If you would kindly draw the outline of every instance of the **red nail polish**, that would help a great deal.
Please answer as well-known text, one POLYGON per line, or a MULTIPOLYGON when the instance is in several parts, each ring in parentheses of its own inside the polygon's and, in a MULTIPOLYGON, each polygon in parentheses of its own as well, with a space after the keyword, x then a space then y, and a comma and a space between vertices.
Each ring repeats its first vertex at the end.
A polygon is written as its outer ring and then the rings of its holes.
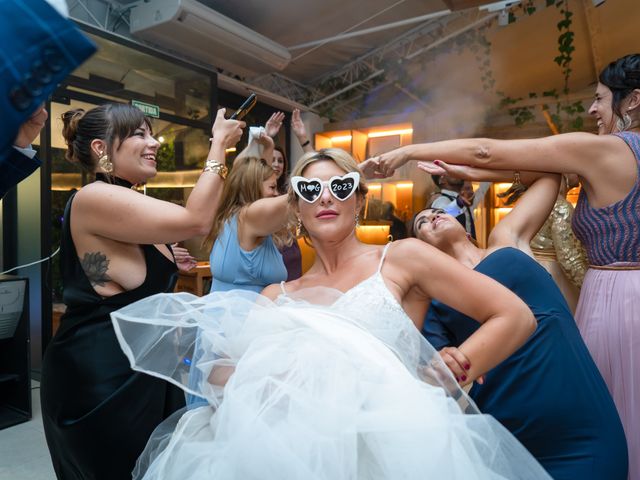
POLYGON ((461 378, 462 381, 466 381, 467 378, 464 374, 461 378))
POLYGON ((468 363, 467 362, 464 366, 465 369, 468 370, 470 369, 470 364, 468 363))

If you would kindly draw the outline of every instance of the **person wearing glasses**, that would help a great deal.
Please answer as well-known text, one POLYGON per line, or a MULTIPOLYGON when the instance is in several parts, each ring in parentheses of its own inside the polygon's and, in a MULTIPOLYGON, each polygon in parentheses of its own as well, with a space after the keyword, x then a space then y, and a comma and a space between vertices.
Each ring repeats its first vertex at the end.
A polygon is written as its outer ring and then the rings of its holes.
POLYGON ((381 246, 361 243, 354 234, 367 189, 353 157, 338 148, 304 154, 293 169, 288 201, 302 232, 316 249, 316 260, 310 270, 294 281, 270 285, 260 294, 244 291, 216 292, 202 299, 185 293, 157 295, 114 313, 112 317, 120 343, 134 368, 166 379, 206 398, 209 404, 190 410, 160 427, 146 448, 133 478, 158 479, 203 478, 212 472, 224 479, 274 478, 479 479, 541 479, 550 477, 518 441, 490 416, 480 414, 461 388, 500 363, 523 345, 536 326, 534 316, 522 301, 495 281, 464 267, 446 255, 413 238, 381 246), (443 298, 481 323, 479 330, 449 355, 468 358, 457 382, 432 346, 421 335, 416 326, 421 324, 430 298, 443 298), (192 351, 197 337, 205 354, 196 365, 184 361, 192 351), (192 367, 203 372, 203 380, 196 387, 185 381, 192 367), (443 285, 456 284, 467 293, 463 296, 443 285))

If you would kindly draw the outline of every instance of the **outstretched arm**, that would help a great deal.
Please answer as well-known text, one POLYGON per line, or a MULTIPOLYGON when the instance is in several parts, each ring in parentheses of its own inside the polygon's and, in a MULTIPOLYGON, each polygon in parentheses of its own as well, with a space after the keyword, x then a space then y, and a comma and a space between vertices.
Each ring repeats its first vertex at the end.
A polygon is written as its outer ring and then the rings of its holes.
POLYGON ((262 198, 254 202, 244 209, 242 215, 242 221, 244 225, 246 233, 250 237, 249 242, 253 239, 263 237, 279 231, 286 225, 288 218, 288 194, 275 197, 262 198))
POLYGON ((302 148, 305 153, 309 152, 314 151, 314 148, 307 133, 306 128, 301 118, 300 109, 294 109, 292 115, 291 127, 299 142, 302 148))
POLYGON ((530 254, 530 242, 548 218, 556 201, 560 184, 560 174, 540 174, 531 184, 512 209, 495 227, 491 233, 488 240, 489 246, 513 246, 530 254))
POLYGON ((392 175, 394 170, 411 160, 433 161, 439 159, 451 164, 493 169, 520 170, 530 170, 560 173, 576 173, 589 181, 608 172, 612 174, 610 168, 628 149, 625 143, 617 137, 609 135, 600 136, 586 133, 568 133, 543 138, 519 140, 496 140, 483 138, 451 140, 405 146, 384 154, 377 158, 380 170, 388 176, 392 175))
MULTIPOLYGON (((513 246, 529 252, 529 243, 542 226, 550 214, 556 201, 560 183, 560 175, 556 174, 524 171, 517 173, 523 185, 527 185, 528 189, 521 197, 509 214, 493 229, 489 238, 489 246, 513 246)), ((432 174, 445 175, 463 179, 490 182, 510 182, 514 180, 515 171, 507 170, 494 170, 465 166, 451 165, 441 160, 436 160, 432 162, 418 162, 418 168, 432 174)))
POLYGON ((273 154, 275 145, 273 140, 271 136, 266 133, 262 133, 258 139, 256 139, 257 143, 263 146, 262 157, 270 166, 273 161, 273 154))
MULTIPOLYGON (((77 220, 81 216, 83 221, 78 223, 85 233, 127 243, 146 244, 172 243, 181 241, 197 235, 204 235, 209 231, 218 207, 224 180, 214 171, 204 171, 200 176, 184 207, 137 193, 131 190, 98 182, 84 188, 77 194, 73 206, 73 214, 77 220)), ((244 122, 224 119, 224 109, 219 109, 213 128, 213 139, 207 160, 224 162, 225 148, 236 144, 241 136, 244 122)))
POLYGON ((281 112, 274 112, 270 117, 265 124, 265 130, 266 134, 273 138, 277 135, 281 127, 283 121, 285 117, 285 114, 281 112))

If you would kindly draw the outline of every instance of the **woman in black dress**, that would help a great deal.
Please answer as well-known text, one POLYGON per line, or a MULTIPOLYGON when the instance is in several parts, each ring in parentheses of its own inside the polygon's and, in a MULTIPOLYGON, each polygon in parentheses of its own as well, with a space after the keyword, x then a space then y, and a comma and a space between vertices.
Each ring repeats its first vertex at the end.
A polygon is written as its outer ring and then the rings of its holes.
POLYGON ((132 371, 117 342, 110 317, 111 312, 150 295, 174 289, 177 268, 169 244, 208 232, 217 209, 225 175, 224 150, 239 141, 244 123, 224 118, 224 110, 219 110, 212 131, 214 136, 204 170, 184 207, 145 196, 129 187, 146 182, 156 174, 156 155, 159 144, 152 136, 151 125, 139 109, 128 105, 106 104, 88 111, 72 110, 63 114, 64 134, 68 147, 66 157, 96 175, 96 181, 84 187, 70 199, 65 210, 61 248, 61 266, 64 288, 63 295, 67 310, 55 335, 45 353, 42 369, 41 398, 44 428, 56 475, 64 479, 128 479, 151 433, 160 422, 185 404, 180 391, 162 380, 132 371))

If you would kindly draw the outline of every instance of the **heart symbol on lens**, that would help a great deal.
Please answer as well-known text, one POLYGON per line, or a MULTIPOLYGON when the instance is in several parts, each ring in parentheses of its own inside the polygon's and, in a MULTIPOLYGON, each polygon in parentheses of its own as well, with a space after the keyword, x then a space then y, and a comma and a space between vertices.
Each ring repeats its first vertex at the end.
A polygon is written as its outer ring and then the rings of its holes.
POLYGON ((291 179, 292 186, 297 194, 304 200, 310 203, 314 203, 321 194, 322 192, 322 184, 320 180, 315 178, 311 179, 296 176, 291 179))

